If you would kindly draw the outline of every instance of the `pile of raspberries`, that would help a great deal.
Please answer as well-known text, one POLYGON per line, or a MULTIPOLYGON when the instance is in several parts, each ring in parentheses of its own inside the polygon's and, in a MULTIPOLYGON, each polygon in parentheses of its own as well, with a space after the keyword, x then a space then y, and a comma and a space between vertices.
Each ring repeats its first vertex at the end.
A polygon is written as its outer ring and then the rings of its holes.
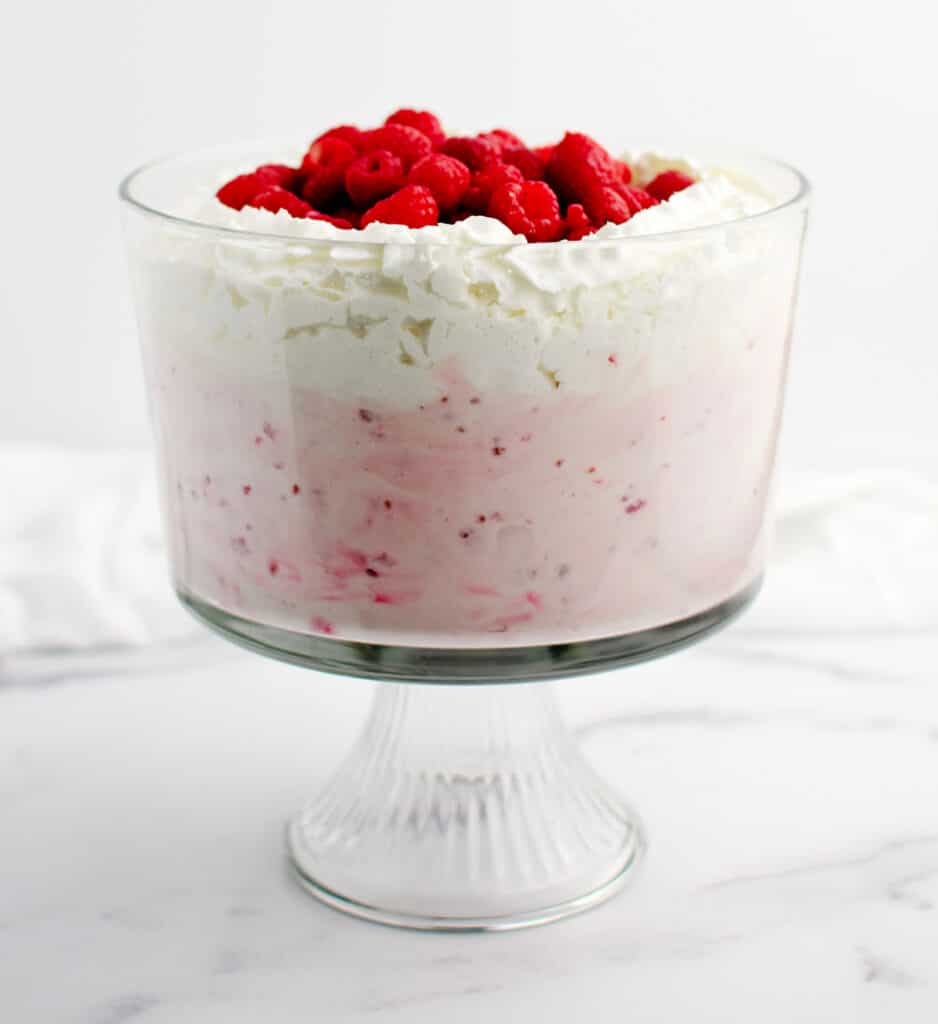
POLYGON ((475 214, 499 219, 513 232, 534 243, 581 239, 608 222, 623 223, 640 210, 654 205, 694 183, 694 179, 677 170, 665 170, 642 188, 631 185, 631 169, 584 133, 567 133, 557 144, 529 149, 517 135, 501 128, 474 136, 446 136, 437 117, 429 112, 402 108, 390 115, 382 126, 368 131, 347 125, 332 128, 314 140, 298 168, 275 164, 265 164, 224 184, 216 194, 221 203, 238 210, 249 206, 327 222, 344 229, 363 228, 375 221, 417 228, 440 223, 454 223, 475 214))

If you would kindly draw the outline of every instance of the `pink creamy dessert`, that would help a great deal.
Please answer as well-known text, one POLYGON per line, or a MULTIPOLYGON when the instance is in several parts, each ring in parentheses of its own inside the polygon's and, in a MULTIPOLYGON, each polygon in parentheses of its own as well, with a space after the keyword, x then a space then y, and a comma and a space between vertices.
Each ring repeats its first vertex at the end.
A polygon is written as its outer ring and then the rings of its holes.
MULTIPOLYGON (((757 580, 763 567, 769 494, 803 219, 783 209, 794 184, 777 168, 763 181, 696 167, 697 183, 624 224, 608 225, 583 240, 532 244, 487 216, 421 229, 376 223, 356 232, 261 209, 229 210, 209 196, 192 223, 142 224, 131 233, 148 375, 163 461, 164 499, 176 585, 186 596, 246 619, 300 633, 392 645, 475 648, 554 644, 628 634, 685 619, 738 595, 757 580)), ((662 165, 658 157, 633 161, 637 182, 662 165)))

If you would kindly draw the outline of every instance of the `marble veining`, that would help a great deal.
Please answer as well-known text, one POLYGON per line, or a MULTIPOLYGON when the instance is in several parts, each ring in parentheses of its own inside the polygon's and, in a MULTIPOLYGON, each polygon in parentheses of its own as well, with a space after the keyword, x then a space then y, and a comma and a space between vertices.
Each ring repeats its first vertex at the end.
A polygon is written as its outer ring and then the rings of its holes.
POLYGON ((404 933, 351 920, 313 902, 289 879, 282 854, 282 823, 334 766, 363 719, 372 687, 262 661, 207 637, 174 647, 45 654, 0 665, 0 1002, 3 1020, 23 1024, 224 1024, 248 1022, 463 1021, 806 1022, 935 1024, 938 1010, 938 637, 868 632, 799 635, 748 629, 745 621, 698 649, 631 670, 559 685, 560 700, 597 768, 641 810, 650 835, 649 856, 628 890, 597 911, 543 929, 504 935, 462 936, 404 933))

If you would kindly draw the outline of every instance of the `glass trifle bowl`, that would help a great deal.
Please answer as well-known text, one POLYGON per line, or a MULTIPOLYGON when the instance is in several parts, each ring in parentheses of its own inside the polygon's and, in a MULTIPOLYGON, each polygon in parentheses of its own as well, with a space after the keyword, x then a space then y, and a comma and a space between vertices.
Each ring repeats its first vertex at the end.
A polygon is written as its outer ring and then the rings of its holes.
POLYGON ((300 879, 319 899, 363 918, 421 928, 511 928, 554 920, 599 903, 624 884, 644 845, 637 815, 591 769, 563 724, 545 681, 622 666, 672 651, 724 625, 755 596, 763 569, 772 478, 808 194, 804 177, 785 165, 755 157, 720 157, 724 172, 623 225, 574 241, 529 243, 489 217, 417 230, 383 223, 350 232, 264 210, 203 214, 191 197, 271 155, 271 146, 221 148, 150 164, 127 177, 120 189, 159 462, 163 508, 174 585, 183 604, 220 634, 259 653, 323 671, 383 681, 362 734, 331 780, 288 827, 289 856, 300 879), (740 194, 763 197, 748 209, 740 194))

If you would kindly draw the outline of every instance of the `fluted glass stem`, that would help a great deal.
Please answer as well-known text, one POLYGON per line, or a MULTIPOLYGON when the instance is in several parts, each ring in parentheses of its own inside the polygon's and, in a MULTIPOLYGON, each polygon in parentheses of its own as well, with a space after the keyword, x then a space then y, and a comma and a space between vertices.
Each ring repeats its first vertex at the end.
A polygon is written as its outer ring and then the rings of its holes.
POLYGON ((549 685, 454 687, 387 684, 380 687, 361 737, 329 783, 290 826, 291 853, 300 876, 321 898, 366 917, 419 927, 513 927, 562 916, 597 902, 617 884, 636 857, 641 844, 634 815, 591 769, 564 725, 549 685))

